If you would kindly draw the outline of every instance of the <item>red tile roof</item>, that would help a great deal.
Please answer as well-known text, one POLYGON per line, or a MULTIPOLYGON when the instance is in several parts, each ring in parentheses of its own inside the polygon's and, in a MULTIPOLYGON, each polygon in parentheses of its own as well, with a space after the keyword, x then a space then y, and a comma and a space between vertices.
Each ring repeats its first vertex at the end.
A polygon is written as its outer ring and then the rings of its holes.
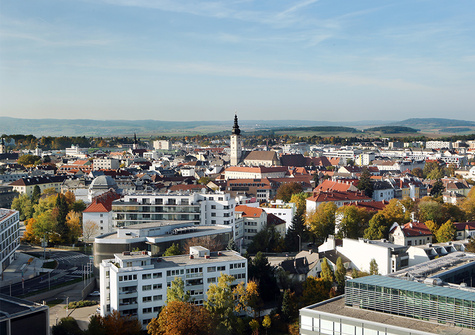
POLYGON ((235 211, 238 212, 242 212, 242 216, 245 217, 260 217, 264 211, 261 208, 251 207, 243 205, 238 205, 240 206, 236 206, 235 211))
POLYGON ((110 190, 96 197, 94 197, 92 203, 83 211, 89 213, 104 212, 110 212, 112 209, 112 202, 120 198, 120 195, 115 192, 116 191, 110 190))
POLYGON ((312 197, 307 198, 307 200, 317 202, 333 202, 342 201, 346 202, 353 201, 371 201, 372 198, 365 196, 363 192, 358 192, 348 191, 344 192, 336 191, 329 192, 321 191, 319 192, 314 192, 312 197))
MULTIPOLYGON (((410 222, 400 226, 403 233, 406 237, 421 236, 430 236, 433 234, 432 233, 428 227, 423 223, 419 222, 410 222)), ((394 227, 393 232, 395 228, 394 227)))

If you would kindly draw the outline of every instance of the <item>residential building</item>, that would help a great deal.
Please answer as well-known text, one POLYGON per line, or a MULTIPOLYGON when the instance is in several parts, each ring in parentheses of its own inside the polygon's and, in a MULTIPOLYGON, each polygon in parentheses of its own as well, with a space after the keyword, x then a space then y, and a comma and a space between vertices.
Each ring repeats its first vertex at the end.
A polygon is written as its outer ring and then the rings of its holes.
POLYGON ((229 251, 210 252, 210 250, 200 246, 190 247, 189 255, 172 256, 159 258, 153 257, 148 252, 124 252, 120 254, 115 254, 113 259, 103 260, 100 265, 100 298, 101 316, 105 316, 113 311, 119 311, 121 315, 136 317, 144 328, 158 313, 161 307, 166 305, 167 289, 175 278, 182 278, 185 285, 185 289, 195 304, 202 305, 207 298, 207 292, 210 284, 216 284, 221 274, 231 275, 236 279, 231 285, 236 285, 242 282, 247 283, 247 259, 241 256, 237 252, 229 251))
POLYGON ((263 166, 253 167, 249 167, 233 166, 226 169, 224 173, 225 180, 232 179, 252 179, 275 178, 284 178, 288 172, 288 167, 267 167, 263 166))
POLYGON ((238 205, 235 210, 236 225, 240 227, 242 222, 242 229, 235 229, 235 234, 234 238, 237 245, 241 246, 241 242, 243 246, 248 245, 256 234, 260 231, 266 228, 267 224, 267 213, 261 208, 252 207, 244 205, 238 205))
POLYGON ((71 148, 66 148, 65 151, 65 155, 67 156, 81 158, 86 158, 87 156, 87 149, 81 148, 79 146, 71 145, 71 148))
POLYGON ((215 193, 169 193, 165 194, 157 193, 138 193, 126 194, 122 199, 114 201, 112 204, 114 227, 121 227, 141 223, 155 222, 186 221, 199 225, 234 225, 234 213, 235 201, 229 194, 222 192, 215 193))
POLYGON ((424 223, 420 222, 409 222, 402 225, 397 224, 391 229, 390 234, 390 241, 393 243, 398 245, 409 246, 426 245, 424 244, 432 243, 432 233, 428 227, 424 223))
POLYGON ((319 192, 314 192, 312 196, 306 199, 306 205, 307 213, 311 213, 312 211, 316 211, 319 205, 325 202, 333 202, 338 208, 348 203, 355 202, 370 202, 374 200, 369 197, 365 196, 363 192, 345 191, 347 192, 333 191, 329 192, 321 191, 319 192))
POLYGON ((280 166, 281 164, 279 157, 277 156, 277 152, 271 150, 269 151, 252 151, 248 153, 245 156, 243 160, 243 164, 247 166, 263 166, 265 167, 280 166))
POLYGON ((281 200, 271 201, 269 204, 264 204, 260 206, 267 214, 272 214, 280 218, 285 221, 285 229, 284 234, 292 224, 292 220, 294 216, 296 211, 296 207, 295 203, 286 203, 281 200))
POLYGON ((3 209, 0 208, 0 276, 3 272, 14 259, 15 257, 15 251, 19 248, 20 244, 19 227, 19 212, 15 210, 3 209))
POLYGON ((112 210, 112 202, 120 198, 120 195, 116 193, 113 189, 109 189, 108 191, 98 196, 94 197, 92 202, 83 212, 83 230, 85 239, 92 240, 97 236, 110 233, 114 230, 112 210))
POLYGON ((425 145, 425 148, 428 149, 441 149, 445 148, 448 149, 452 149, 452 142, 448 141, 427 141, 425 145))
POLYGON ((28 177, 19 179, 9 184, 9 185, 13 187, 13 190, 21 194, 26 194, 31 197, 35 186, 39 186, 41 192, 48 188, 54 188, 56 192, 61 192, 61 187, 63 183, 66 178, 65 176, 39 176, 37 177, 28 177))
POLYGON ((465 222, 455 222, 454 225, 456 229, 456 240, 466 240, 475 237, 475 221, 469 221, 465 222))
POLYGON ((118 159, 108 158, 97 158, 93 160, 93 169, 94 171, 103 170, 115 170, 119 169, 120 165, 120 161, 118 159))
POLYGON ((172 148, 172 142, 169 140, 155 140, 153 143, 153 148, 156 150, 171 150, 172 148))

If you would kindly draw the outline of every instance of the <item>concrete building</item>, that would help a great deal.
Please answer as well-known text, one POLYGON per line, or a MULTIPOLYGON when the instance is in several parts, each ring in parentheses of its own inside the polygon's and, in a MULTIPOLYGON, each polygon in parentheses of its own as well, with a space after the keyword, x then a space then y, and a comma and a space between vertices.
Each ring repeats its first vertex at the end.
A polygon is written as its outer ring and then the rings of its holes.
POLYGON ((71 145, 71 148, 66 148, 65 151, 65 155, 67 156, 81 158, 86 158, 87 156, 87 149, 81 148, 79 146, 71 145))
POLYGON ((63 182, 67 178, 63 176, 40 176, 36 177, 28 177, 19 179, 9 184, 9 185, 13 187, 13 190, 21 194, 26 194, 31 197, 33 193, 34 188, 37 184, 39 187, 41 192, 48 188, 54 188, 56 192, 60 193, 63 182))
POLYGON ((170 140, 155 140, 153 143, 153 148, 156 150, 171 150, 172 148, 172 144, 170 140))
POLYGON ((236 222, 235 227, 235 233, 234 237, 236 245, 239 247, 248 245, 252 240, 257 233, 266 228, 267 224, 267 213, 263 209, 259 208, 242 205, 238 205, 240 206, 236 206, 235 213, 236 222))
POLYGON ((165 221, 187 221, 199 225, 234 225, 234 216, 235 200, 228 194, 221 192, 215 193, 169 193, 165 194, 155 193, 135 193, 125 195, 122 199, 114 201, 112 204, 114 227, 121 227, 141 223, 165 221))
POLYGON ((103 170, 115 170, 119 169, 120 165, 120 161, 118 159, 108 158, 98 158, 93 160, 93 169, 94 171, 103 170))
POLYGON ((175 222, 155 222, 139 224, 120 228, 115 232, 98 236, 94 241, 94 263, 96 268, 98 268, 103 259, 112 258, 115 253, 122 253, 123 251, 142 250, 150 251, 153 256, 161 255, 173 244, 177 244, 182 248, 190 241, 194 239, 206 239, 211 241, 215 245, 225 247, 233 236, 233 228, 229 226, 216 225, 212 226, 197 226, 185 221, 186 222, 173 221, 175 222))
POLYGON ((260 207, 268 214, 272 214, 280 218, 285 221, 285 232, 291 226, 293 218, 297 209, 295 203, 286 203, 281 200, 277 200, 274 202, 270 202, 270 204, 260 207))
POLYGON ((50 335, 49 318, 49 310, 48 306, 39 304, 26 300, 0 294, 0 334, 5 335, 30 334, 33 335, 50 335))
POLYGON ((182 278, 187 292, 193 300, 195 304, 202 305, 207 297, 207 292, 210 284, 217 283, 219 277, 222 273, 234 276, 235 280, 232 284, 236 285, 242 282, 247 283, 247 259, 232 251, 211 252, 205 248, 200 246, 190 247, 189 255, 172 256, 159 258, 153 257, 147 252, 125 252, 121 254, 115 254, 113 259, 103 260, 100 265, 100 296, 101 315, 105 316, 113 311, 118 311, 123 315, 137 317, 144 329, 165 303, 167 295, 167 287, 171 287, 171 282, 178 277, 182 278))
POLYGON ((13 260, 15 256, 15 251, 19 248, 20 244, 19 227, 19 212, 14 210, 4 209, 0 209, 0 276, 6 268, 13 260))

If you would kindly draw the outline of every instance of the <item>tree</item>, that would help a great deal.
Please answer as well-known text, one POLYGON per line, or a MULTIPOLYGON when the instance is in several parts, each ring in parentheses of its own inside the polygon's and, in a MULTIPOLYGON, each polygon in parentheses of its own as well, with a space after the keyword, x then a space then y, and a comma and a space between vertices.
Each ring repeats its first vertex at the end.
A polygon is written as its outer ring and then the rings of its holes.
POLYGON ((102 318, 102 324, 107 335, 141 335, 142 331, 141 325, 136 318, 129 316, 121 315, 118 311, 114 310, 112 313, 102 318))
POLYGON ((417 167, 415 168, 411 171, 413 175, 419 178, 423 178, 423 170, 420 168, 417 167))
POLYGON ((286 233, 284 241, 285 243, 285 249, 289 251, 299 251, 300 249, 299 243, 304 235, 305 225, 304 212, 298 209, 295 214, 293 218, 290 226, 286 233))
POLYGON ((17 162, 19 164, 25 166, 36 165, 41 164, 41 158, 38 156, 28 154, 20 157, 19 158, 17 162))
POLYGON ((81 218, 80 214, 73 211, 71 211, 67 214, 66 219, 66 226, 67 224, 69 234, 68 235, 65 239, 66 239, 71 243, 75 243, 77 242, 79 237, 82 235, 82 231, 81 218))
POLYGON ((271 251, 276 252, 281 251, 282 244, 284 243, 280 234, 275 228, 274 226, 267 226, 256 234, 253 238, 251 242, 247 247, 248 252, 253 253, 260 251, 266 251, 264 252, 271 251))
POLYGON ((290 183, 284 183, 280 185, 278 189, 276 194, 276 198, 279 199, 283 200, 284 202, 288 202, 290 201, 293 194, 297 194, 302 192, 303 188, 301 184, 296 182, 292 182, 290 183))
POLYGON ((233 325, 236 321, 236 316, 234 312, 236 308, 235 301, 235 297, 231 286, 235 277, 222 273, 218 280, 218 284, 210 283, 207 293, 208 298, 204 303, 205 308, 208 310, 217 324, 219 332, 231 332, 233 328, 233 325))
POLYGON ((287 289, 284 291, 283 298, 281 308, 282 312, 282 315, 285 321, 289 322, 295 319, 298 315, 298 309, 296 300, 295 293, 290 290, 291 289, 287 289))
POLYGON ((276 296, 279 292, 277 281, 274 275, 275 269, 270 264, 267 257, 261 252, 258 252, 252 260, 248 262, 248 276, 249 280, 255 280, 259 285, 259 295, 264 302, 274 301, 276 296))
POLYGON ((329 287, 331 287, 334 281, 334 275, 332 267, 331 267, 326 258, 324 258, 322 263, 321 266, 321 272, 320 277, 326 282, 327 282, 329 287))
POLYGON ((225 246, 222 243, 217 237, 208 236, 204 236, 202 237, 194 237, 191 239, 187 239, 184 245, 184 247, 185 253, 189 252, 191 246, 202 246, 210 250, 211 252, 223 250, 225 246))
POLYGON ((290 201, 291 203, 295 203, 296 205, 296 212, 299 212, 304 213, 306 209, 306 199, 308 198, 308 194, 303 192, 300 193, 292 194, 290 201))
POLYGON ((100 317, 100 316, 95 314, 90 317, 89 322, 88 328, 85 333, 87 335, 107 335, 104 328, 102 324, 102 317, 100 317))
POLYGON ((20 216, 20 220, 23 221, 30 219, 34 214, 34 210, 33 203, 27 194, 23 194, 18 197, 14 198, 12 202, 11 208, 18 211, 20 216))
POLYGON ((435 235, 440 226, 438 224, 431 220, 429 220, 425 222, 424 223, 428 229, 432 232, 433 235, 435 235))
POLYGON ((469 242, 466 246, 465 251, 468 252, 475 253, 475 237, 472 236, 469 240, 469 242))
POLYGON ((255 319, 252 319, 249 323, 250 327, 252 331, 252 335, 258 335, 259 333, 259 321, 255 319))
POLYGON ((350 206, 343 206, 338 208, 336 216, 341 218, 338 229, 338 236, 347 238, 356 239, 363 236, 364 230, 368 227, 368 223, 371 215, 366 209, 352 205, 350 206))
POLYGON ((153 335, 206 335, 212 333, 212 319, 210 314, 204 307, 181 301, 171 301, 161 311, 158 317, 153 319, 152 320, 147 327, 148 334, 153 335))
POLYGON ((247 283, 247 285, 243 282, 237 285, 233 292, 236 298, 234 299, 238 300, 238 304, 236 307, 236 311, 245 310, 251 311, 255 319, 256 318, 260 317, 260 311, 263 305, 262 300, 259 295, 258 284, 252 280, 247 283))
POLYGON ((31 198, 32 203, 37 204, 41 195, 41 191, 39 186, 37 185, 35 185, 33 191, 31 198))
MULTIPOLYGON (((429 173, 430 175, 433 170, 439 170, 439 165, 437 162, 433 161, 429 162, 426 162, 423 169, 423 176, 428 179, 429 173)), ((439 178, 434 178, 436 179, 440 179, 441 177, 439 178)), ((435 174, 439 172, 434 173, 435 174)))
POLYGON ((164 256, 169 256, 180 255, 181 253, 180 247, 179 247, 178 243, 174 243, 168 248, 167 248, 163 255, 164 256))
POLYGON ((310 213, 307 218, 307 225, 309 229, 314 235, 319 242, 323 242, 328 236, 330 234, 334 233, 335 227, 335 214, 337 207, 333 202, 327 202, 319 205, 314 213, 310 213))
POLYGON ((82 330, 79 327, 76 320, 72 317, 63 317, 65 318, 61 318, 60 322, 56 325, 53 326, 51 330, 52 331, 52 335, 78 335, 83 334, 82 330))
POLYGON ((364 238, 372 240, 380 239, 385 238, 388 234, 390 226, 388 221, 384 214, 380 212, 378 212, 370 219, 368 228, 364 231, 364 238))
POLYGON ((454 225, 451 220, 449 220, 446 222, 437 230, 436 235, 437 241, 442 243, 454 240, 455 238, 456 229, 454 225))
POLYGON ((337 284, 337 293, 339 294, 343 294, 344 292, 346 277, 346 270, 343 264, 341 257, 338 257, 336 265, 335 278, 335 280, 337 284))
POLYGON ((378 275, 379 273, 378 265, 375 259, 373 259, 375 258, 371 259, 370 264, 370 275, 378 275))
POLYGON ((443 223, 443 222, 447 220, 445 216, 445 209, 443 205, 429 197, 424 197, 419 203, 418 208, 419 206, 419 219, 421 222, 432 221, 439 225, 443 223))
POLYGON ((437 179, 437 180, 432 187, 430 193, 430 195, 434 197, 438 197, 442 195, 442 194, 445 190, 445 188, 441 179, 437 179))
POLYGON ((167 304, 173 301, 189 302, 191 301, 190 294, 185 289, 185 285, 183 279, 180 277, 175 277, 175 279, 171 282, 171 286, 167 288, 167 301, 166 299, 167 304))
POLYGON ((300 305, 305 306, 313 304, 325 300, 329 298, 329 290, 328 283, 322 278, 317 278, 309 275, 304 283, 304 287, 303 292, 301 298, 300 305))
POLYGON ((271 326, 271 317, 268 315, 266 315, 263 320, 262 325, 266 330, 266 335, 268 330, 271 326))
POLYGON ((89 220, 84 223, 83 232, 84 241, 86 242, 90 242, 92 236, 96 235, 99 230, 99 226, 94 221, 90 220, 89 220))
POLYGON ((363 167, 361 175, 358 182, 356 186, 360 191, 364 191, 365 195, 369 197, 372 197, 373 191, 373 186, 371 182, 371 174, 368 169, 367 167, 363 167))

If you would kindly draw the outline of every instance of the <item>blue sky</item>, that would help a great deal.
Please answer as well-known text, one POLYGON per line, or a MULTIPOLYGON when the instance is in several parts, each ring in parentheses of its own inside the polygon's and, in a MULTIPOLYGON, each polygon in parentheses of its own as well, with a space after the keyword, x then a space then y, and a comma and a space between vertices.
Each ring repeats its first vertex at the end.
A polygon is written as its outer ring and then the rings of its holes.
POLYGON ((0 0, 0 116, 28 118, 150 119, 161 120, 229 120, 236 110, 240 118, 248 120, 287 119, 340 121, 373 120, 400 120, 412 117, 442 117, 475 120, 475 0, 409 0, 386 1, 382 0, 308 0, 300 1, 266 0, 187 1, 177 0, 0 0))

